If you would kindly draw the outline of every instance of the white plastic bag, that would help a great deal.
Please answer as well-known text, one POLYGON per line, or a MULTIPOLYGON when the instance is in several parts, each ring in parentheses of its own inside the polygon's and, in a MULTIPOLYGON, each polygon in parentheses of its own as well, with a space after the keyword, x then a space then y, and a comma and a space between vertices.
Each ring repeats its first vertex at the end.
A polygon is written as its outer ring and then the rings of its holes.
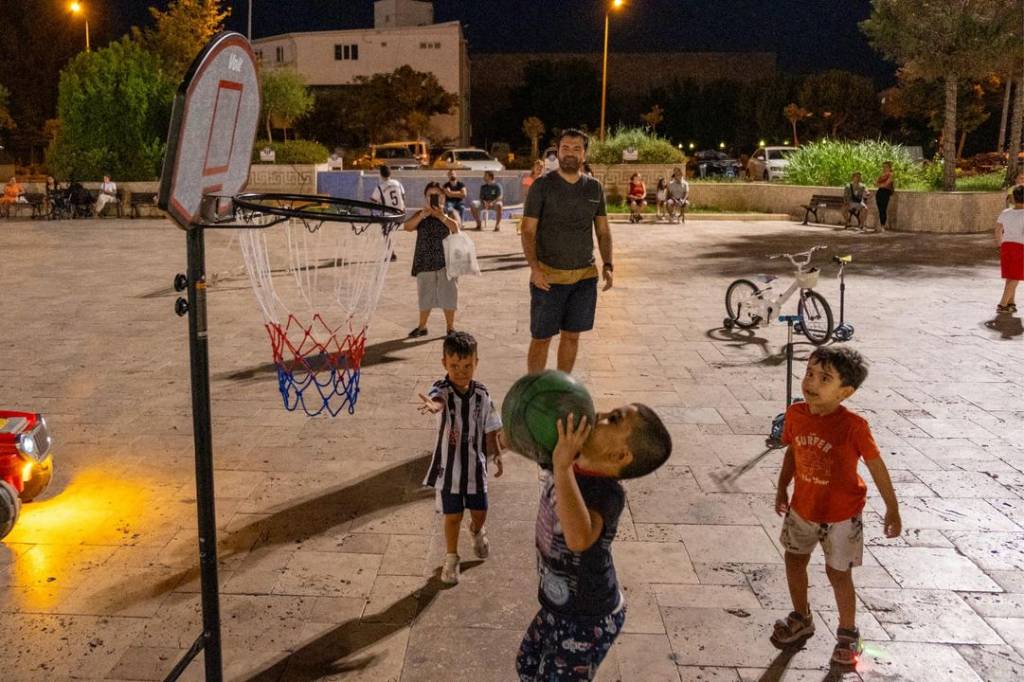
POLYGON ((448 235, 443 241, 443 246, 448 280, 467 275, 480 275, 481 271, 478 262, 474 243, 464 232, 460 232, 448 235))

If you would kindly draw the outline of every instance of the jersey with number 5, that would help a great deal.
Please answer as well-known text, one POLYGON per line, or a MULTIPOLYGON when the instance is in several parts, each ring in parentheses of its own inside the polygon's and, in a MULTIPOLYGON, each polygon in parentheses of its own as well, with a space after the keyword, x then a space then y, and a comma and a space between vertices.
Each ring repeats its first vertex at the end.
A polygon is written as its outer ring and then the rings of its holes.
POLYGON ((374 192, 373 199, 375 202, 404 211, 406 207, 405 204, 405 194, 403 186, 398 180, 393 179, 389 179, 379 185, 374 192))

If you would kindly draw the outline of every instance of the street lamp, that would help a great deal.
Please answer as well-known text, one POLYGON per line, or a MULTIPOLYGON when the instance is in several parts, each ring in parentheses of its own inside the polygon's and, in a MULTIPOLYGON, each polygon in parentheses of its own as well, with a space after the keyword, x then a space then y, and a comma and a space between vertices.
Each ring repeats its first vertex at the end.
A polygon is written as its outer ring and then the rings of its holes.
POLYGON ((602 82, 600 125, 600 132, 599 139, 604 142, 605 136, 605 123, 607 76, 608 46, 609 30, 609 17, 612 9, 619 9, 624 6, 626 0, 612 0, 606 11, 605 16, 604 44, 603 57, 602 82))
POLYGON ((88 18, 86 17, 84 6, 79 2, 75 1, 70 3, 69 9, 72 14, 81 14, 83 17, 85 25, 85 35, 86 51, 90 52, 90 42, 88 18))

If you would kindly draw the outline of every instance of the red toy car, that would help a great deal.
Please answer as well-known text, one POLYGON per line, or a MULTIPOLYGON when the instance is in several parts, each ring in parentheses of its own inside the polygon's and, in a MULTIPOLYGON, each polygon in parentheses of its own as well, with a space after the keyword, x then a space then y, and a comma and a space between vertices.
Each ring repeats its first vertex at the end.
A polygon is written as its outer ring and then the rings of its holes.
POLYGON ((0 539, 6 536, 13 527, 19 515, 21 503, 31 501, 46 489, 52 477, 53 467, 51 449, 52 441, 45 418, 41 414, 0 410, 0 539))

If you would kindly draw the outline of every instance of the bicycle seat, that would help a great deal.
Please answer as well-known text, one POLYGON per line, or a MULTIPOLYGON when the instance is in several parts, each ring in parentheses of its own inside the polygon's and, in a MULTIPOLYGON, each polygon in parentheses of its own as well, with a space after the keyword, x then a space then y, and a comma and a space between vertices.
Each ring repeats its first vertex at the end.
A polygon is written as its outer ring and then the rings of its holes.
POLYGON ((852 255, 845 255, 841 256, 833 256, 833 262, 838 263, 848 264, 848 263, 852 262, 852 255))
POLYGON ((755 277, 760 281, 767 284, 772 282, 778 279, 778 276, 774 275, 766 274, 760 274, 755 277))

